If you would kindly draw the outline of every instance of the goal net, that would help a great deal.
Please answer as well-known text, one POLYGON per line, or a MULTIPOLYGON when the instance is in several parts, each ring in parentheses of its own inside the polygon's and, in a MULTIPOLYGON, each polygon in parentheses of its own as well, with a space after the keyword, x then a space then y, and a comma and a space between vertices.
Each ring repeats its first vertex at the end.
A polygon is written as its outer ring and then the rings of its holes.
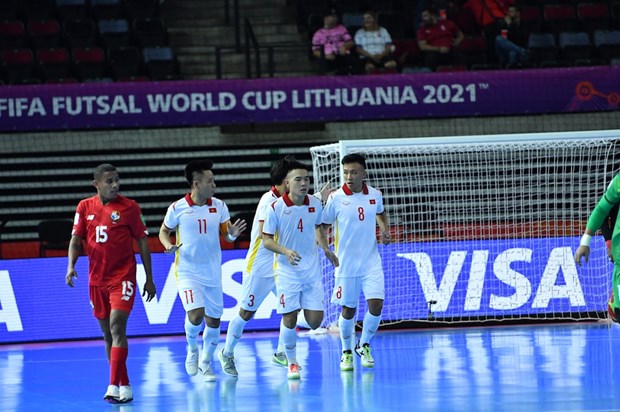
MULTIPOLYGON (((572 260, 589 214, 602 195, 618 167, 620 131, 601 132, 541 133, 537 134, 370 140, 344 140, 334 144, 311 147, 316 191, 328 184, 335 188, 342 185, 340 159, 347 153, 363 153, 367 158, 367 182, 382 191, 391 227, 393 243, 379 246, 385 273, 386 296, 382 318, 385 325, 405 321, 438 322, 478 322, 512 319, 600 319, 605 317, 613 267, 608 258, 602 236, 594 236, 589 263, 580 267, 572 260)), ((324 280, 326 296, 331 297, 334 280, 333 268, 324 260, 324 280)), ((324 326, 336 324, 341 308, 327 302, 324 326)), ((367 307, 361 297, 356 320, 362 320, 367 307)))

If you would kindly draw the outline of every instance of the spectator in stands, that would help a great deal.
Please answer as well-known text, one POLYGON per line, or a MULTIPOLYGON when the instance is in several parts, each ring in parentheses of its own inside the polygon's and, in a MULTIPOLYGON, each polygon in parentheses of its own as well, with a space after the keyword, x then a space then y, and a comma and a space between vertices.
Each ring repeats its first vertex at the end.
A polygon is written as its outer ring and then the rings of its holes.
POLYGON ((434 9, 427 8, 422 11, 422 27, 418 30, 417 35, 418 45, 424 56, 424 65, 434 71, 440 65, 448 65, 461 64, 462 60, 458 52, 455 50, 464 38, 462 31, 450 20, 439 19, 434 9))
POLYGON ((362 62, 366 73, 371 73, 377 69, 382 70, 386 69, 396 71, 397 66, 397 62, 392 56, 393 50, 393 46, 391 37, 387 30, 379 25, 377 21, 377 14, 373 11, 366 11, 363 16, 363 27, 358 30, 355 35, 355 39, 356 51, 362 62))
POLYGON ((521 64, 528 61, 530 53, 527 49, 528 33, 520 27, 520 12, 516 6, 509 6, 508 11, 506 15, 500 24, 500 33, 495 36, 495 49, 499 63, 503 66, 511 67, 520 62, 521 64))
POLYGON ((471 10, 472 14, 478 25, 482 28, 482 32, 487 46, 487 57, 489 61, 495 61, 497 57, 495 54, 495 49, 492 45, 504 22, 508 7, 515 2, 512 0, 467 0, 462 7, 471 10))
POLYGON ((326 73, 341 74, 354 74, 359 72, 357 58, 352 52, 354 45, 353 39, 345 27, 338 23, 338 16, 335 9, 329 9, 325 11, 323 16, 324 26, 315 32, 312 39, 312 45, 313 55, 324 63, 326 73))
POLYGON ((101 164, 93 170, 93 183, 97 191, 96 195, 80 201, 76 209, 72 234, 68 251, 68 265, 65 282, 72 288, 77 274, 75 268, 78 259, 83 253, 82 244, 85 240, 89 263, 89 293, 94 315, 98 322, 103 333, 110 370, 110 382, 103 399, 111 403, 125 403, 133 400, 133 392, 129 382, 126 362, 128 353, 127 324, 138 290, 136 282, 136 261, 134 251, 134 239, 137 240, 138 248, 145 271, 146 281, 142 289, 148 303, 156 296, 156 288, 152 278, 151 256, 147 238, 148 232, 143 220, 140 207, 136 202, 119 194, 120 182, 118 170, 112 164, 101 164))

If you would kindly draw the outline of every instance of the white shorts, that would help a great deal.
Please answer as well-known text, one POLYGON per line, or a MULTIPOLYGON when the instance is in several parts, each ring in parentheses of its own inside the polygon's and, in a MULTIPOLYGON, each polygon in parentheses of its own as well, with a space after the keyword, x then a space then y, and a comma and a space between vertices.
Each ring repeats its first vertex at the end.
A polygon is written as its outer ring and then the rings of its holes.
POLYGON ((321 281, 303 284, 289 284, 276 281, 278 305, 277 306, 277 313, 284 314, 303 309, 319 311, 324 311, 325 304, 323 286, 321 281))
POLYGON ((331 303, 352 308, 357 308, 359 301, 360 293, 362 290, 366 300, 373 299, 378 299, 385 300, 384 276, 383 272, 375 272, 359 277, 336 277, 333 291, 331 299, 331 303))
POLYGON ((187 312, 199 308, 205 308, 205 315, 216 319, 220 319, 223 313, 223 291, 221 286, 206 286, 192 279, 180 279, 177 284, 180 297, 185 311, 187 312))
POLYGON ((247 311, 253 312, 257 311, 260 306, 267 296, 272 292, 277 296, 274 277, 260 277, 253 275, 245 276, 244 274, 242 285, 242 297, 241 308, 247 311))

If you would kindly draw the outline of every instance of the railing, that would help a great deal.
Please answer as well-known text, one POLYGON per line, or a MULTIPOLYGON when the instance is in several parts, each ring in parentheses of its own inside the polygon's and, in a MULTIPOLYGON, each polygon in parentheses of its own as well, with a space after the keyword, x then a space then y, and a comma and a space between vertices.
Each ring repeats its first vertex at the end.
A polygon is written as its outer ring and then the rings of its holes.
MULTIPOLYGON (((244 46, 246 70, 246 78, 252 78, 252 67, 251 50, 253 47, 255 56, 256 74, 257 79, 261 77, 261 59, 260 48, 252 26, 249 19, 244 19, 244 46)), ((273 66, 273 50, 269 48, 268 55, 268 60, 271 60, 273 66)), ((273 78, 273 73, 269 76, 273 78)))

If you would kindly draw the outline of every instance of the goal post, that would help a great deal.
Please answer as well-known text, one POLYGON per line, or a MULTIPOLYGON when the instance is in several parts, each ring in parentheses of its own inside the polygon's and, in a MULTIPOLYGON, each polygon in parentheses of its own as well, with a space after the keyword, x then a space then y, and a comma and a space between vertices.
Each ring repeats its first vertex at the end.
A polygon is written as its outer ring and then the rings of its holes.
MULTIPOLYGON (((345 154, 360 153, 366 155, 368 183, 382 191, 392 233, 392 244, 379 246, 385 273, 386 296, 382 318, 384 324, 412 321, 453 323, 493 321, 511 319, 605 319, 613 268, 607 257, 604 241, 600 235, 593 238, 589 263, 580 267, 572 260, 588 217, 617 170, 620 159, 620 130, 605 131, 519 134, 425 138, 347 140, 311 148, 315 191, 327 184, 334 188, 343 185, 340 161, 345 154)), ((325 327, 337 322, 340 309, 329 302, 334 282, 333 268, 324 260, 323 271, 326 299, 325 327)), ((361 298, 356 319, 362 320, 367 307, 361 298)))

